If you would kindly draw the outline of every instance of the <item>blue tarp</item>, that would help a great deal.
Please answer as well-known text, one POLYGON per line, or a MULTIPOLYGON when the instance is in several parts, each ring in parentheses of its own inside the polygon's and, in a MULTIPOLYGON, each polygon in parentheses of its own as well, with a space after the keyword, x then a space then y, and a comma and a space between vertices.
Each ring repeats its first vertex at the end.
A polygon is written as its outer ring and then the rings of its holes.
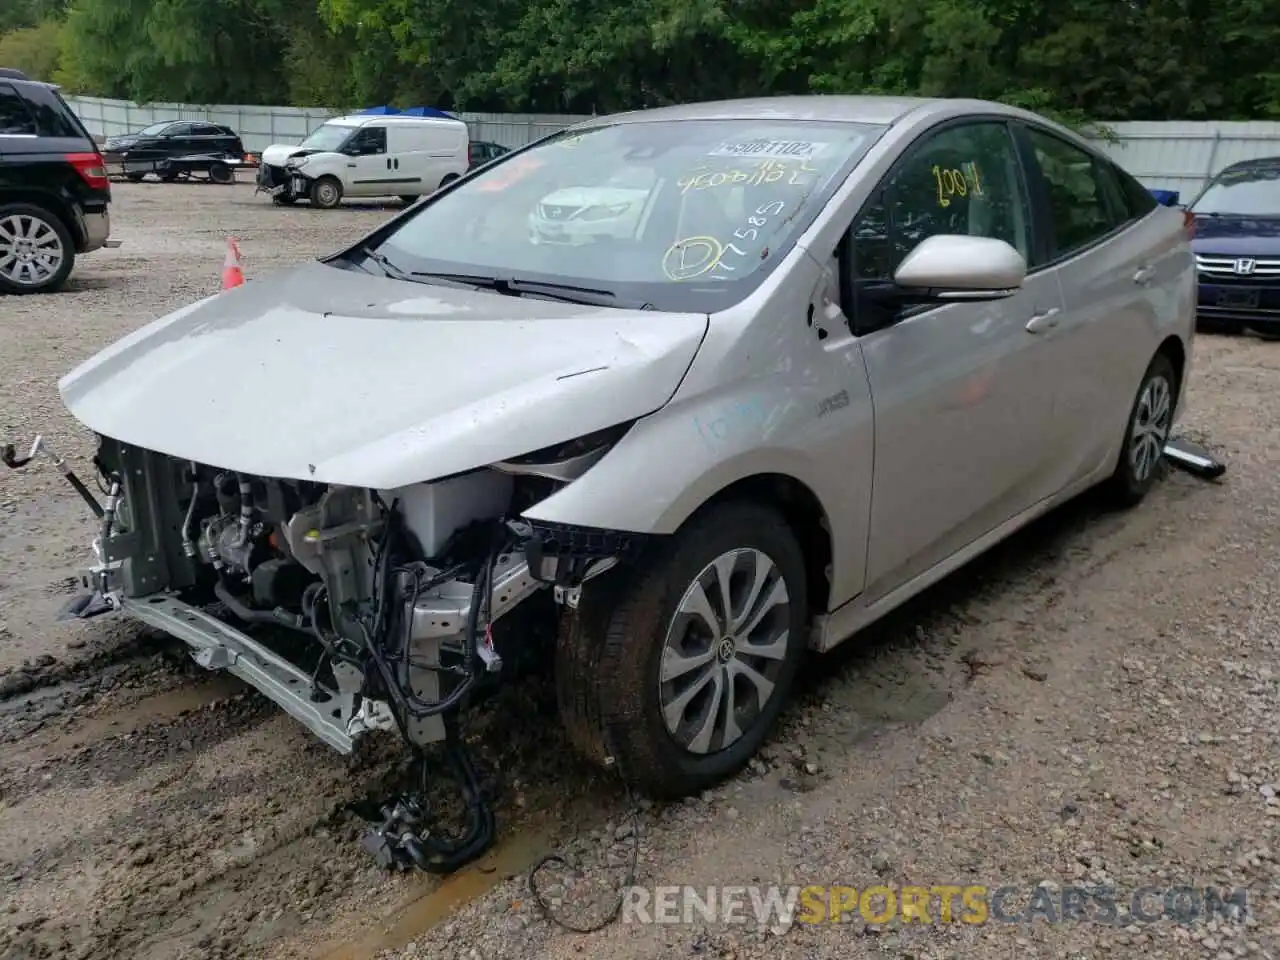
POLYGON ((1177 191, 1150 189, 1149 191, 1159 204, 1167 206, 1176 206, 1179 202, 1180 193, 1177 191))
POLYGON ((370 107, 358 112, 363 115, 394 115, 441 118, 446 119, 456 119, 450 114, 432 107, 414 107, 401 110, 391 106, 383 106, 370 107))

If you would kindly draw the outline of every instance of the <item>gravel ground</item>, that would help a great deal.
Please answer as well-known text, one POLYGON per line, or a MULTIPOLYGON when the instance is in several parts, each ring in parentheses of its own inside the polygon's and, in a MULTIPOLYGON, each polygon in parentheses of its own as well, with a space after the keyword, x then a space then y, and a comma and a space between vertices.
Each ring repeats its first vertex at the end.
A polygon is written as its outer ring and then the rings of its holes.
MULTIPOLYGON (((572 760, 554 723, 546 681, 532 680, 469 722, 498 798, 501 842, 479 865, 447 879, 381 875, 357 846, 358 824, 343 806, 391 782, 393 745, 375 742, 357 758, 340 759, 238 681, 204 675, 166 638, 122 623, 52 624, 91 535, 87 512, 48 463, 0 476, 0 956, 146 959, 320 957, 329 960, 582 957, 1013 958, 1044 957, 1280 958, 1280 760, 1275 747, 1280 726, 1280 550, 1275 450, 1280 441, 1280 347, 1251 340, 1206 337, 1197 340, 1187 431, 1211 439, 1231 468, 1217 485, 1172 472, 1143 506, 1128 514, 1106 514, 1086 498, 1049 517, 808 671, 802 692, 763 758, 739 779, 690 803, 632 809, 619 789, 572 760), (541 917, 525 886, 529 865, 552 848, 565 852, 575 871, 548 868, 541 882, 572 924, 588 923, 603 912, 635 849, 638 884, 1036 885, 1249 887, 1251 916, 1244 922, 1073 924, 825 925, 615 924, 589 936, 568 932, 541 917)), ((340 246, 390 215, 395 208, 275 209, 246 187, 119 185, 114 230, 125 246, 85 257, 64 295, 0 300, 0 436, 21 443, 40 431, 75 464, 92 454, 88 436, 62 412, 55 379, 83 358, 142 323, 217 289, 226 235, 239 237, 249 278, 340 246)))

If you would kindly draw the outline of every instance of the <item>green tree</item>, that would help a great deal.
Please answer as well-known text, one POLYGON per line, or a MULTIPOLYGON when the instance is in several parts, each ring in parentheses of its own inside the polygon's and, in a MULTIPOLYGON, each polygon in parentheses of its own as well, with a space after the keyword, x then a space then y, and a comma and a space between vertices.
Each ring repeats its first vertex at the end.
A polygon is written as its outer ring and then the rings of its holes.
POLYGON ((58 20, 48 19, 34 26, 17 29, 0 35, 0 65, 20 70, 32 78, 50 81, 58 74, 62 25, 58 20))

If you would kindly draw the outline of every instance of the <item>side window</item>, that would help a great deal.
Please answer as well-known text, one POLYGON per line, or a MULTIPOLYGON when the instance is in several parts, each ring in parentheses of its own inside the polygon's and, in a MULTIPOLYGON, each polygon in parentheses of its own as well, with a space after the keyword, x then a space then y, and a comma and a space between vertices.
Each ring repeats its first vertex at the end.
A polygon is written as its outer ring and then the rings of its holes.
POLYGON ((1119 216, 1115 206, 1120 190, 1119 185, 1105 174, 1101 164, 1090 154, 1052 135, 1030 127, 1028 134, 1048 191, 1055 244, 1055 256, 1065 255, 1100 240, 1127 218, 1119 216))
POLYGON ((37 134, 36 121, 25 100, 18 93, 15 88, 7 84, 0 84, 0 136, 8 135, 29 136, 37 134))
POLYGON ((1031 218, 1018 155, 1008 127, 1002 122, 980 122, 949 127, 912 147, 882 188, 878 200, 866 209, 852 229, 856 279, 863 281, 888 281, 904 257, 925 238, 941 234, 980 236, 1005 240, 1031 262, 1031 218))
POLYGON ((161 132, 161 137, 168 138, 187 137, 192 135, 194 125, 190 123, 175 123, 161 132))
POLYGON ((1119 167, 1115 167, 1115 174, 1126 202, 1129 219, 1136 220, 1146 216, 1159 205, 1154 196, 1131 175, 1119 167))
POLYGON ((385 128, 379 127, 364 127, 353 137, 350 146, 351 152, 361 155, 369 155, 387 153, 387 132, 385 128))
POLYGON ((210 124, 197 124, 192 125, 192 135, 203 137, 214 137, 224 135, 222 130, 218 127, 210 124))

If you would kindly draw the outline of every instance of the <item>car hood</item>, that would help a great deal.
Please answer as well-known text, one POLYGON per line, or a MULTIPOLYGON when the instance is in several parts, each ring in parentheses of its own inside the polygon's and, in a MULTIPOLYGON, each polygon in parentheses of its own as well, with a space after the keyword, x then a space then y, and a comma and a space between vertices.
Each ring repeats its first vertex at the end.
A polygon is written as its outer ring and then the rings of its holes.
POLYGON ((544 197, 540 200, 541 205, 572 207, 577 208, 600 205, 612 205, 642 201, 649 196, 650 191, 641 189, 606 186, 596 187, 576 187, 559 190, 544 197))
POLYGON ((98 434, 177 457, 244 473, 386 489, 463 472, 550 446, 651 413, 665 405, 683 378, 707 330, 708 316, 595 307, 398 281, 315 263, 198 302, 144 327, 79 366, 58 383, 70 413, 98 434))
POLYGON ((1230 256, 1267 256, 1280 255, 1280 218, 1258 218, 1219 216, 1214 217, 1198 216, 1196 220, 1196 233, 1193 245, 1196 253, 1230 256))
POLYGON ((320 152, 314 149, 306 149, 297 145, 279 144, 274 144, 267 147, 261 155, 261 162, 275 166, 283 166, 288 159, 295 156, 320 152))

